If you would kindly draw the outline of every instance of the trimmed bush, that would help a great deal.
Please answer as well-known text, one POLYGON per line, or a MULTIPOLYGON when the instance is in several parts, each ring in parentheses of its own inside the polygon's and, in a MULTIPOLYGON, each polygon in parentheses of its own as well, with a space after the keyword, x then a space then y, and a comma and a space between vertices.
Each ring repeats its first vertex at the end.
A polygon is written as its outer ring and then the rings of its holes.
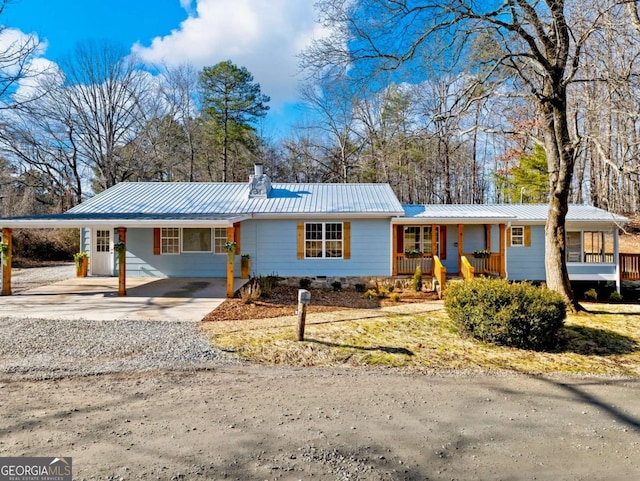
POLYGON ((613 291, 609 296, 609 301, 612 302, 620 302, 623 300, 623 296, 619 293, 617 291, 613 291))
POLYGON ((595 288, 592 288, 584 292, 584 299, 590 301, 597 301, 598 296, 597 292, 595 288))
POLYGON ((477 339, 499 345, 503 345, 525 349, 543 350, 553 348, 556 344, 558 331, 563 325, 566 314, 566 302, 560 294, 545 287, 536 287, 526 283, 511 283, 502 279, 477 278, 470 281, 450 284, 445 292, 445 306, 450 317, 460 329, 477 339))
POLYGON ((413 289, 417 292, 421 292, 423 286, 421 268, 419 264, 416 267, 413 277, 412 281, 413 289))

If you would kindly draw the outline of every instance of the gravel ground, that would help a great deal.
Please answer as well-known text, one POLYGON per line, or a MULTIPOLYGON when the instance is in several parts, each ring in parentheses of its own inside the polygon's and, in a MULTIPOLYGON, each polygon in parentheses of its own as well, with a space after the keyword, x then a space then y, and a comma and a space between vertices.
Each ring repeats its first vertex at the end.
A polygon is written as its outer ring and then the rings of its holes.
POLYGON ((23 291, 29 289, 68 279, 75 276, 75 265, 72 263, 67 263, 63 264, 55 265, 45 267, 23 268, 14 268, 12 271, 12 292, 15 294, 23 291))
POLYGON ((236 359, 211 346, 206 337, 201 332, 198 324, 187 322, 123 321, 85 321, 29 319, 23 320, 0 318, 0 373, 10 374, 15 373, 31 379, 45 379, 113 373, 138 372, 156 370, 177 370, 206 369, 225 364, 238 363, 236 359))
MULTIPOLYGON (((113 373, 125 373, 158 370, 176 370, 207 369, 223 365, 237 363, 237 359, 210 345, 207 338, 200 330, 199 324, 190 322, 120 321, 87 321, 28 319, 18 320, 0 316, 0 373, 31 379, 45 379, 113 373)), ((12 276, 12 287, 15 293, 75 276, 75 268, 73 264, 35 268, 15 269, 12 276)))

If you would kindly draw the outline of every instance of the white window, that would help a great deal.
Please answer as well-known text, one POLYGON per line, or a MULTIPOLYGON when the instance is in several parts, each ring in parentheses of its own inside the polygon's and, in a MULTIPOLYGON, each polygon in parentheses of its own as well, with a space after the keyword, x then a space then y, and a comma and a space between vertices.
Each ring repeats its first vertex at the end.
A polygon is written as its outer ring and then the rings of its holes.
POLYGON ((182 252, 189 253, 205 253, 212 252, 212 232, 210 228, 182 228, 182 252))
POLYGON ((524 237, 524 226, 511 226, 511 246, 525 246, 524 237))
POLYGON ((304 246, 305 258, 343 258, 343 223, 305 223, 305 231, 304 246))
POLYGON ((161 254, 180 254, 180 228, 161 228, 161 254))
POLYGON ((103 252, 110 252, 110 239, 111 239, 109 230, 96 230, 96 252, 100 253, 103 252))
POLYGON ((439 226, 436 227, 436 245, 435 252, 432 252, 432 226, 404 226, 403 243, 405 254, 410 255, 415 255, 423 253, 430 253, 434 255, 439 255, 440 249, 440 237, 439 226))
POLYGON ((214 254, 226 254, 227 252, 224 247, 227 240, 227 228, 214 228, 214 254))

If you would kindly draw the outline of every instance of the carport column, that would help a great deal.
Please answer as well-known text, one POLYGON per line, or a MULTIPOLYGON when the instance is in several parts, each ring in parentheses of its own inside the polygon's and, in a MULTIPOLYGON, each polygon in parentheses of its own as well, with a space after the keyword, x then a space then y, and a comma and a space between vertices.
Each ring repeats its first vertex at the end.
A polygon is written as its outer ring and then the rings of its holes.
POLYGON ((234 278, 235 244, 235 229, 232 227, 227 227, 227 242, 234 244, 234 249, 227 252, 227 294, 227 298, 232 298, 234 294, 234 278))
POLYGON ((2 253, 2 290, 1 294, 4 296, 9 296, 12 294, 11 283, 12 257, 12 230, 9 228, 2 228, 2 242, 7 245, 7 251, 2 253))
POLYGON ((499 236, 500 242, 499 240, 500 263, 500 277, 505 279, 506 275, 506 238, 507 232, 505 224, 499 224, 499 236))
POLYGON ((121 247, 117 250, 118 262, 119 270, 118 268, 119 275, 118 296, 126 296, 126 228, 122 227, 117 227, 118 235, 118 242, 121 247))

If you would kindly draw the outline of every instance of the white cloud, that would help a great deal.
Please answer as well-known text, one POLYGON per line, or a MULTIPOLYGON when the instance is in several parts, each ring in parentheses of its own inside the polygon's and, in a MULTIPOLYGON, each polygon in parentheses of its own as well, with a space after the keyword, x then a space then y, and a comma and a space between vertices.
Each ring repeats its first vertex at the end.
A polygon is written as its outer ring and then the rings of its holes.
POLYGON ((15 59, 22 58, 21 51, 32 50, 31 58, 43 55, 47 46, 46 42, 39 42, 38 36, 26 34, 18 29, 6 28, 0 31, 0 69, 4 72, 10 75, 16 74, 20 68, 20 63, 15 59))
POLYGON ((40 57, 32 59, 27 66, 27 72, 26 76, 18 81, 18 86, 14 96, 16 100, 21 101, 31 99, 38 96, 45 90, 56 84, 61 84, 63 80, 63 76, 57 64, 45 58, 40 57))
POLYGON ((42 41, 34 34, 27 34, 17 29, 5 28, 0 33, 0 70, 3 74, 17 79, 9 90, 15 101, 22 101, 27 100, 39 95, 44 84, 60 81, 60 71, 57 64, 43 57, 47 48, 47 41, 42 41), (22 52, 30 52, 26 57, 22 52))
MULTIPOLYGON (((315 19, 312 0, 196 0, 196 11, 182 22, 180 27, 167 36, 155 38, 149 46, 135 44, 131 50, 148 63, 165 63, 171 66, 189 62, 199 68, 214 65, 221 61, 230 60, 237 65, 246 67, 261 85, 263 93, 271 96, 273 107, 295 98, 298 68, 297 54, 316 36, 322 33, 315 19)), ((181 0, 182 6, 189 12, 193 2, 181 0)))

